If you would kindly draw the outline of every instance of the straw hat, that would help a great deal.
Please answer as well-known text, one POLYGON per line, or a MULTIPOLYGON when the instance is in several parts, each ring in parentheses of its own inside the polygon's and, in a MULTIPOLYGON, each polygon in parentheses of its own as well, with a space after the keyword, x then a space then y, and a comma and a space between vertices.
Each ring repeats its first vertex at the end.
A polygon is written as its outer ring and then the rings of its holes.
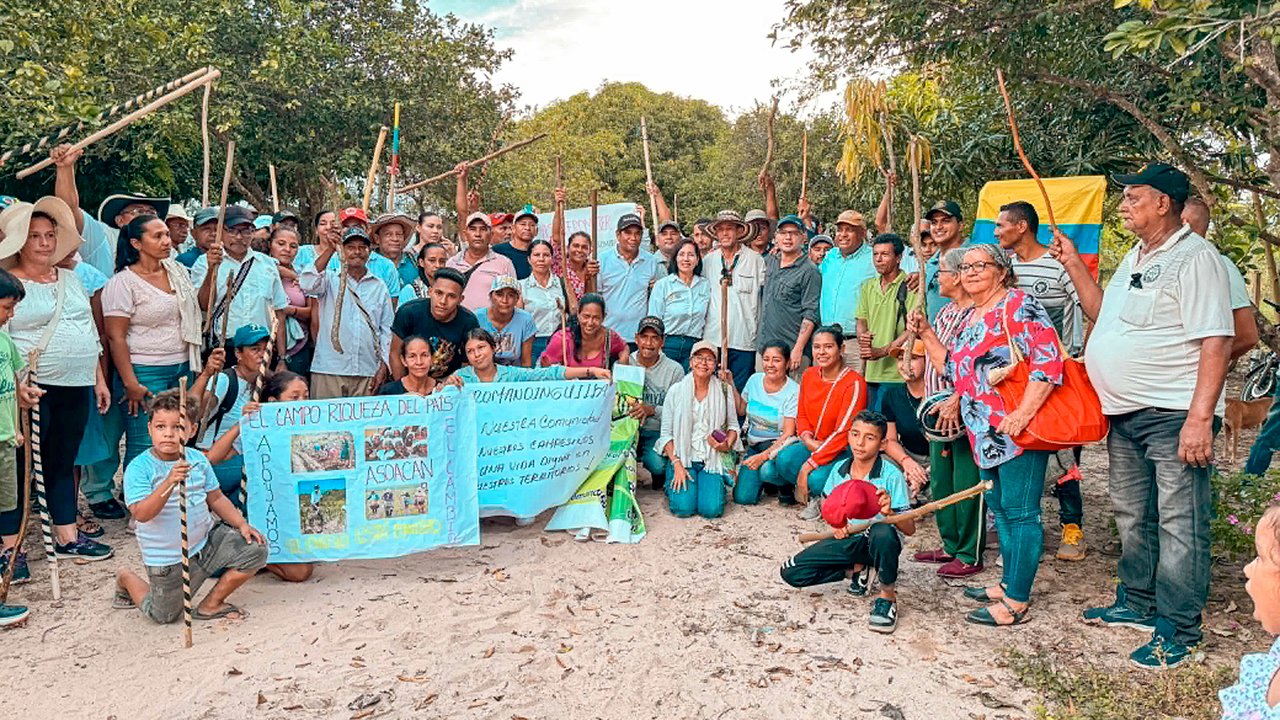
POLYGON ((75 220, 70 208, 59 197, 47 196, 38 200, 35 204, 20 202, 12 205, 0 213, 0 230, 4 235, 4 239, 0 241, 0 267, 10 268, 16 265, 18 253, 25 245, 28 235, 32 215, 37 212, 45 213, 56 220, 57 245, 51 261, 55 264, 77 250, 83 241, 76 229, 75 220))
POLYGON ((714 235, 719 225, 726 223, 734 224, 738 228, 740 240, 745 238, 750 231, 750 227, 743 221, 738 213, 732 210, 721 210, 710 224, 709 228, 712 234, 714 235))
POLYGON ((408 215, 396 213, 398 214, 385 214, 376 218, 372 225, 371 231, 374 236, 378 235, 383 227, 393 224, 397 224, 401 226, 406 239, 414 232, 416 228, 412 219, 408 215))

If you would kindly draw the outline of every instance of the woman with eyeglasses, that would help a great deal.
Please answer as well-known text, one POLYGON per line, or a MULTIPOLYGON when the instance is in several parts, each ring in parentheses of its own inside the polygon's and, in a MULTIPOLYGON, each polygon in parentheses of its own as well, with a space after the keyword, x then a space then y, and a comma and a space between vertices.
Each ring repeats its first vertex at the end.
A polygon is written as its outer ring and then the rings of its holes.
POLYGON ((1056 385, 1062 382, 1064 365, 1056 331, 1046 311, 1033 297, 1016 288, 1016 278, 1009 255, 997 245, 983 244, 967 248, 958 269, 961 285, 974 306, 951 341, 944 346, 918 313, 913 313, 908 325, 920 334, 935 362, 944 363, 959 398, 960 412, 982 478, 995 484, 985 497, 994 514, 1004 564, 1002 582, 990 587, 969 587, 963 592, 968 599, 991 604, 967 614, 966 621, 987 626, 1015 625, 1026 621, 1031 591, 1038 568, 1043 539, 1040 508, 1046 465, 1050 452, 1020 448, 1012 439, 1026 428, 1056 385), (989 379, 990 371, 1016 363, 1010 341, 1029 365, 1029 381, 1019 407, 1007 408, 989 379))

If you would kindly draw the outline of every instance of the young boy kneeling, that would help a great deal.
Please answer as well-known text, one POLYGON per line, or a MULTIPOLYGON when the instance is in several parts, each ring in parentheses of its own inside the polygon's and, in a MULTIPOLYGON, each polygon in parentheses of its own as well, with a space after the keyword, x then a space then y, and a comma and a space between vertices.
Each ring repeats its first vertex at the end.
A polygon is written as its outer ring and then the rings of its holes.
POLYGON ((193 426, 194 403, 189 403, 187 418, 181 418, 179 390, 169 390, 157 394, 151 404, 148 428, 153 447, 131 461, 124 474, 125 501, 138 524, 137 537, 148 577, 146 581, 130 570, 119 570, 113 608, 138 607, 156 623, 175 623, 183 613, 179 484, 186 482, 188 514, 187 518, 191 592, 195 595, 204 581, 220 570, 226 571, 192 614, 203 621, 224 617, 240 620, 248 614, 225 599, 265 566, 267 555, 265 540, 222 493, 211 465, 202 452, 184 446, 193 426), (210 512, 222 520, 216 523, 210 512))
POLYGON ((914 518, 878 524, 857 535, 849 535, 848 522, 910 510, 910 494, 901 470, 880 456, 887 431, 887 420, 881 413, 864 410, 856 416, 848 434, 852 457, 839 465, 829 477, 825 491, 828 497, 823 505, 823 517, 834 529, 834 538, 817 542, 788 560, 781 569, 782 579, 796 588, 854 578, 848 592, 859 597, 868 594, 871 567, 879 573, 880 593, 869 616, 869 629, 890 634, 896 627, 896 582, 903 537, 915 534, 914 518))

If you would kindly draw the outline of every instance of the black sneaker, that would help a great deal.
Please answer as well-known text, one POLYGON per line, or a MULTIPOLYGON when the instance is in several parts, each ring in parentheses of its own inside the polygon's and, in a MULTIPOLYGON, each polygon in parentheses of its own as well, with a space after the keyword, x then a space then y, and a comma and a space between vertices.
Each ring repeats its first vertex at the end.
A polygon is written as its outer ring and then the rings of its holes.
POLYGON ((109 546, 95 541, 79 533, 75 542, 65 544, 55 543, 55 554, 58 558, 83 559, 89 561, 98 561, 108 559, 113 555, 113 551, 109 546))
POLYGON ((864 597, 869 593, 871 570, 869 567, 855 573, 847 590, 849 594, 859 597, 864 597))
POLYGON ((90 504, 89 506, 95 517, 99 519, 107 519, 112 520, 125 518, 127 513, 125 508, 117 499, 113 498, 109 500, 90 504))
POLYGON ((896 602, 882 597, 875 600, 873 609, 868 618, 868 626, 870 630, 882 633, 892 633, 896 628, 896 602))

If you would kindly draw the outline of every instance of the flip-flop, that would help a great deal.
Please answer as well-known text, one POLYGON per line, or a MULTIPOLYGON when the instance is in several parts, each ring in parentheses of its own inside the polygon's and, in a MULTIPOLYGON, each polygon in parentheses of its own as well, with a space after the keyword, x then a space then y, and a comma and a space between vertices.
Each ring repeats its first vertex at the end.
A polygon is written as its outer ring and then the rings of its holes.
POLYGON ((1003 597, 998 600, 1003 605, 1013 618, 1011 623, 999 623, 985 606, 969 613, 966 617, 966 621, 975 624, 993 627, 1007 627, 1022 624, 1028 621, 1027 617, 1029 606, 1021 611, 1015 611, 1003 597))
POLYGON ((195 619, 205 621, 226 618, 233 613, 239 615, 238 620, 246 619, 249 615, 247 612, 230 603, 224 603, 225 606, 212 614, 206 614, 197 609, 193 609, 192 616, 195 619))
POLYGON ((136 605, 127 591, 121 588, 117 588, 113 598, 111 607, 114 609, 135 609, 136 605))

